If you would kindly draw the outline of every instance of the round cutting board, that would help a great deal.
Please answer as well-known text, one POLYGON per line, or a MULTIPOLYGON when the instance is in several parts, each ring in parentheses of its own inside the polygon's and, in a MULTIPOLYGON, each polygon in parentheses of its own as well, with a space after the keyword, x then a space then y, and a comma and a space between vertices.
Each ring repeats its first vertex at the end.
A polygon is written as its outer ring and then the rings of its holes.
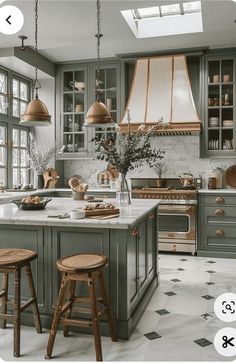
POLYGON ((227 169, 225 172, 225 180, 227 185, 231 187, 236 187, 236 165, 233 165, 228 168, 227 169))

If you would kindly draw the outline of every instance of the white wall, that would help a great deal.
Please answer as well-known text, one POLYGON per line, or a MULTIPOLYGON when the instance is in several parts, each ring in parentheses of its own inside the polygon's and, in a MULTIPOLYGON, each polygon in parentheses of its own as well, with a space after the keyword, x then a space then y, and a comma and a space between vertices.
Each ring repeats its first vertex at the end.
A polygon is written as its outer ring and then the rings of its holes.
MULTIPOLYGON (((165 177, 176 177, 185 172, 191 173, 196 177, 202 174, 203 182, 203 187, 207 185, 208 176, 212 176, 212 169, 218 166, 223 166, 227 167, 235 163, 235 159, 207 159, 199 157, 199 150, 200 136, 163 136, 161 137, 156 137, 154 141, 155 146, 164 150, 165 150, 165 157, 168 170, 166 173, 165 177)), ((65 161, 64 168, 65 181, 71 176, 77 174, 81 176, 85 182, 89 183, 89 187, 94 187, 98 185, 96 179, 97 173, 105 169, 106 163, 95 160, 79 160, 75 161, 65 161)), ((153 169, 150 169, 147 165, 141 168, 132 172, 131 177, 155 177, 156 175, 153 169)))

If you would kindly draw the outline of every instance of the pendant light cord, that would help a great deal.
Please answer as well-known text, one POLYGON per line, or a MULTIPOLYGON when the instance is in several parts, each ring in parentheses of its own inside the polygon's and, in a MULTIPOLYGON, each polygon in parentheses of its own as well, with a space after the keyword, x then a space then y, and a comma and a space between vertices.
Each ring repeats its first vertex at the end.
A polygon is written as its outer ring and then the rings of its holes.
POLYGON ((38 90, 41 86, 38 80, 38 0, 35 0, 35 37, 35 79, 34 84, 35 94, 35 98, 38 99, 38 90))
POLYGON ((96 101, 100 102, 100 96, 102 92, 101 87, 100 87, 102 82, 100 80, 100 40, 103 35, 102 33, 101 35, 100 24, 100 15, 101 5, 100 0, 97 0, 97 34, 95 34, 95 36, 97 39, 97 62, 96 81, 96 101))

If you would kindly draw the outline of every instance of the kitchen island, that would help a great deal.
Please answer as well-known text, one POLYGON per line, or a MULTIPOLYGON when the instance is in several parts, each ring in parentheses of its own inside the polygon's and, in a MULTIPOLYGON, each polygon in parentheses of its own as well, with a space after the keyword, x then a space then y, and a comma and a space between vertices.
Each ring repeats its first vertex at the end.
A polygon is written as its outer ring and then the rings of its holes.
MULTIPOLYGON (((21 211, 15 205, 11 203, 0 206, 0 248, 23 248, 37 251, 39 256, 37 260, 33 262, 32 267, 37 293, 42 322, 44 327, 50 328, 53 310, 57 297, 60 280, 60 275, 56 269, 56 261, 63 256, 79 253, 95 253, 107 255, 110 265, 105 270, 106 285, 110 295, 114 317, 117 321, 118 338, 128 339, 145 309, 152 295, 158 284, 158 278, 156 233, 157 213, 158 200, 133 200, 131 210, 121 210, 121 216, 107 220, 91 219, 87 218, 78 220, 53 218, 47 216, 62 215, 72 209, 81 206, 86 202, 75 201, 70 198, 53 198, 44 211, 21 211)), ((22 316, 22 324, 33 325, 33 317, 30 308, 22 316)), ((22 278, 22 296, 27 300, 27 292, 24 275, 22 278)), ((108 335, 108 328, 106 322, 101 322, 101 331, 103 335, 108 335)), ((13 288, 13 282, 11 281, 10 295, 13 288)), ((80 329, 79 330, 87 333, 88 329, 80 329)), ((85 292, 80 286, 80 294, 85 292)), ((109 202, 116 203, 109 198, 109 202)))

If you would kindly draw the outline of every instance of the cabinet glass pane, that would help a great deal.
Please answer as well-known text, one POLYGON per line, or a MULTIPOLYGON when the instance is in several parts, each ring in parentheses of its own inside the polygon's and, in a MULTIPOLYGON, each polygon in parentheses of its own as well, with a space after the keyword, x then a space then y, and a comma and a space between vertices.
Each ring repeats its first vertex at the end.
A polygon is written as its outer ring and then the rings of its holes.
POLYGON ((209 135, 208 146, 208 150, 218 150, 222 148, 220 148, 219 129, 212 129, 208 131, 209 135))
POLYGON ((69 135, 64 134, 64 138, 65 152, 73 152, 74 150, 74 143, 73 134, 67 134, 69 135))
POLYGON ((13 91, 13 97, 17 97, 18 98, 20 97, 19 92, 19 81, 15 79, 14 78, 12 83, 13 91))
POLYGON ((23 115, 25 113, 27 105, 27 103, 23 101, 21 101, 20 104, 20 115, 23 115))
MULTIPOLYGON (((75 73, 75 83, 76 81, 79 82, 85 82, 85 72, 82 70, 76 70, 75 73)), ((79 88, 79 90, 83 90, 85 88, 81 86, 83 86, 81 83, 80 87, 75 87, 78 91, 79 88)), ((76 84, 74 85, 76 86, 76 84)))
POLYGON ((232 150, 233 148, 233 129, 226 129, 228 130, 224 129, 226 130, 222 130, 222 149, 225 150, 232 150))
POLYGON ((20 85, 20 98, 23 100, 28 101, 28 87, 26 83, 21 82, 20 85))
POLYGON ((64 94, 64 112, 73 112, 73 93, 68 93, 70 94, 64 94))
POLYGON ((18 169, 17 168, 13 168, 13 185, 18 185, 18 169))
POLYGON ((64 87, 64 91, 71 91, 73 88, 73 71, 67 71, 69 72, 64 72, 64 82, 63 80, 64 87))
POLYGON ((6 166, 6 147, 0 147, 0 166, 6 166))
POLYGON ((228 59, 230 60, 222 60, 221 69, 221 81, 224 83, 232 82, 233 80, 233 75, 234 63, 232 59, 228 59))
POLYGON ((76 93, 75 96, 75 105, 74 112, 84 112, 84 94, 82 93, 76 93))
POLYGON ((226 84, 222 85, 222 89, 221 93, 222 97, 222 106, 228 106, 233 105, 233 85, 224 85, 226 84))
POLYGON ((28 183, 27 177, 27 173, 26 169, 21 169, 20 172, 20 184, 23 185, 24 185, 28 183))
POLYGON ((84 114, 76 114, 75 117, 75 123, 74 128, 75 132, 77 131, 81 131, 83 130, 84 120, 84 114))
POLYGON ((117 82, 117 74, 116 69, 114 69, 110 68, 112 69, 107 69, 106 72, 106 86, 107 90, 111 89, 111 88, 116 90, 117 82))
POLYGON ((14 117, 18 117, 20 116, 19 101, 17 99, 13 99, 13 115, 14 117))
MULTIPOLYGON (((106 79, 105 75, 106 77, 105 69, 100 69, 99 75, 100 87, 101 89, 105 89, 106 87, 106 79)), ((95 76, 96 82, 95 80, 95 85, 97 85, 98 79, 97 71, 95 71, 96 77, 95 76)))
POLYGON ((64 115, 64 132, 68 132, 73 131, 73 115, 71 114, 67 115, 64 115))
POLYGON ((75 151, 82 150, 83 150, 85 146, 84 139, 84 134, 75 134, 75 151))
POLYGON ((219 83, 220 81, 220 61, 210 61, 208 65, 208 83, 219 83))

